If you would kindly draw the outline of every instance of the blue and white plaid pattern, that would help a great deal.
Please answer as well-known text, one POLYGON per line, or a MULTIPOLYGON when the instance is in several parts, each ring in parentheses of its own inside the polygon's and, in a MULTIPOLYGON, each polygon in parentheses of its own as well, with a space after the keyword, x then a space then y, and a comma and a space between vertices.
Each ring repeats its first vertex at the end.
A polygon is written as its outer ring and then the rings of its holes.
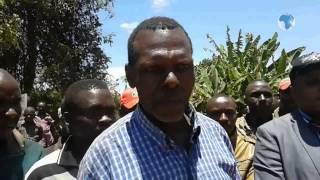
POLYGON ((239 180, 240 178, 229 139, 224 129, 213 120, 199 113, 192 113, 191 118, 194 131, 191 141, 192 145, 189 152, 178 146, 159 129, 150 122, 139 108, 135 112, 128 115, 119 120, 112 126, 101 134, 92 144, 81 162, 78 175, 78 179, 83 180, 103 180, 112 179, 116 180, 157 179, 175 179, 179 180, 194 179, 222 180, 227 179, 234 179, 239 180))

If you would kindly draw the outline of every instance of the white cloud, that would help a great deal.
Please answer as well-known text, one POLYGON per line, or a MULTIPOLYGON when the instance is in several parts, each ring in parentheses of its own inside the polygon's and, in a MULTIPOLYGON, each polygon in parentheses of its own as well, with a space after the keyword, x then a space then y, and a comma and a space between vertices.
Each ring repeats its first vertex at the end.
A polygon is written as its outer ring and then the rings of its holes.
POLYGON ((109 67, 107 70, 107 71, 114 79, 118 79, 124 77, 125 75, 125 71, 124 67, 109 67))
POLYGON ((121 92, 125 89, 127 85, 124 80, 125 78, 125 72, 124 67, 109 67, 107 70, 107 72, 111 75, 109 76, 114 83, 115 81, 115 85, 114 90, 115 90, 120 93, 121 92))
POLYGON ((169 6, 171 2, 171 0, 152 0, 152 8, 159 12, 160 11, 169 6))
POLYGON ((138 24, 138 22, 129 22, 131 23, 126 22, 124 23, 123 23, 119 26, 124 29, 130 34, 133 30, 138 24))

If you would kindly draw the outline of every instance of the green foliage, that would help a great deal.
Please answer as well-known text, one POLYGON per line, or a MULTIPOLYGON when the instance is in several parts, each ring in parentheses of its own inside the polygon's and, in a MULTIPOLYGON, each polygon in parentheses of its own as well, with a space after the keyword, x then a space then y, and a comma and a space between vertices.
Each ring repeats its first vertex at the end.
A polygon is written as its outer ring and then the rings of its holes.
POLYGON ((301 47, 288 52, 282 50, 280 57, 275 60, 274 55, 280 44, 277 33, 276 33, 269 39, 259 44, 261 37, 248 33, 243 38, 241 30, 239 31, 237 41, 233 42, 231 39, 228 26, 226 45, 218 45, 211 36, 207 35, 208 40, 214 47, 216 54, 213 54, 212 59, 205 59, 195 68, 196 78, 195 86, 191 100, 197 109, 201 111, 205 111, 206 104, 207 100, 215 95, 223 93, 234 97, 239 107, 240 114, 244 112, 245 106, 243 95, 248 84, 254 80, 262 79, 268 82, 276 93, 278 81, 289 74, 290 63, 292 59, 299 56, 305 48, 301 47), (271 61, 272 63, 268 68, 271 61))
MULTIPOLYGON (((5 69, 14 75, 20 81, 22 90, 28 93, 32 92, 36 86, 40 90, 56 90, 62 92, 69 85, 73 82, 80 79, 90 78, 105 79, 107 73, 106 70, 110 61, 109 57, 101 50, 101 43, 112 43, 112 35, 102 36, 100 30, 101 24, 97 13, 100 9, 110 11, 112 4, 112 0, 101 0, 95 1, 79 0, 75 1, 55 0, 54 1, 44 0, 39 1, 33 0, 0 0, 0 67, 5 69)), ((109 13, 110 17, 113 14, 109 13)))
POLYGON ((48 109, 49 114, 56 120, 57 120, 57 111, 58 109, 61 105, 61 100, 63 96, 64 95, 60 92, 55 90, 48 90, 44 91, 40 90, 42 91, 33 91, 29 94, 31 101, 29 105, 27 106, 31 106, 36 107, 38 102, 43 101, 47 103, 48 109))
POLYGON ((4 51, 8 50, 12 48, 16 48, 18 45, 18 39, 20 38, 21 34, 19 30, 21 22, 21 20, 17 14, 7 14, 3 11, 2 10, 5 6, 6 5, 4 0, 0 0, 0 48, 0 56, 3 55, 3 51, 4 51))

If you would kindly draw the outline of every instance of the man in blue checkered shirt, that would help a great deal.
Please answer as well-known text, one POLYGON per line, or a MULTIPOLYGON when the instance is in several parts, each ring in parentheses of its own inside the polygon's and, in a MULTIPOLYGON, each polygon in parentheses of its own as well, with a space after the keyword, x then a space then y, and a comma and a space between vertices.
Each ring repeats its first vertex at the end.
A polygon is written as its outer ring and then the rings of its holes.
POLYGON ((87 180, 96 179, 102 180, 109 179, 119 180, 144 179, 215 179, 219 180, 226 179, 240 179, 230 142, 224 129, 213 120, 195 111, 188 101, 193 89, 195 79, 192 55, 192 46, 190 38, 182 26, 172 19, 165 17, 153 17, 142 22, 131 34, 128 43, 128 63, 125 68, 127 79, 131 87, 136 87, 139 95, 139 104, 135 111, 125 116, 104 132, 94 141, 81 162, 78 178, 87 180))

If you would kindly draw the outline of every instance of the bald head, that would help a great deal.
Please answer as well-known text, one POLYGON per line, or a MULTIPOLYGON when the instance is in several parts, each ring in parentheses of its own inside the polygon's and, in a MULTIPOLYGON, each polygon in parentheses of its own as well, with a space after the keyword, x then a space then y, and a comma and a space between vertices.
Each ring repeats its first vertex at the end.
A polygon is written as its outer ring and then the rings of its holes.
POLYGON ((21 93, 18 82, 14 79, 14 77, 5 70, 4 69, 0 69, 0 105, 1 103, 0 110, 0 138, 3 138, 5 133, 11 132, 11 130, 15 127, 18 120, 21 114, 21 107, 20 103, 21 97, 21 93))
POLYGON ((237 107, 235 101, 232 97, 225 95, 217 95, 209 100, 207 104, 207 113, 209 117, 219 122, 225 129, 228 133, 230 135, 234 132, 236 119, 237 117, 237 107))
POLYGON ((0 69, 0 88, 4 89, 4 88, 9 86, 16 89, 20 93, 19 83, 16 80, 12 75, 5 70, 1 68, 0 69))
POLYGON ((252 128, 256 128, 260 125, 267 121, 272 119, 273 106, 273 94, 271 88, 268 84, 268 83, 262 80, 257 80, 252 82, 247 86, 245 93, 245 101, 249 108, 249 114, 250 114, 252 118, 253 116, 252 121, 255 121, 256 125, 252 128))
POLYGON ((217 103, 228 103, 233 107, 236 109, 237 107, 235 100, 230 96, 224 95, 225 94, 222 94, 215 96, 208 100, 207 105, 207 109, 208 111, 208 107, 212 107, 213 106, 217 103))
POLYGON ((249 84, 246 89, 245 92, 245 96, 247 97, 254 89, 259 88, 264 88, 269 90, 270 92, 271 90, 271 89, 267 82, 266 82, 262 80, 256 80, 250 83, 249 84))
POLYGON ((9 80, 17 82, 13 76, 8 72, 5 70, 1 68, 0 69, 0 83, 4 81, 9 81, 9 80))

